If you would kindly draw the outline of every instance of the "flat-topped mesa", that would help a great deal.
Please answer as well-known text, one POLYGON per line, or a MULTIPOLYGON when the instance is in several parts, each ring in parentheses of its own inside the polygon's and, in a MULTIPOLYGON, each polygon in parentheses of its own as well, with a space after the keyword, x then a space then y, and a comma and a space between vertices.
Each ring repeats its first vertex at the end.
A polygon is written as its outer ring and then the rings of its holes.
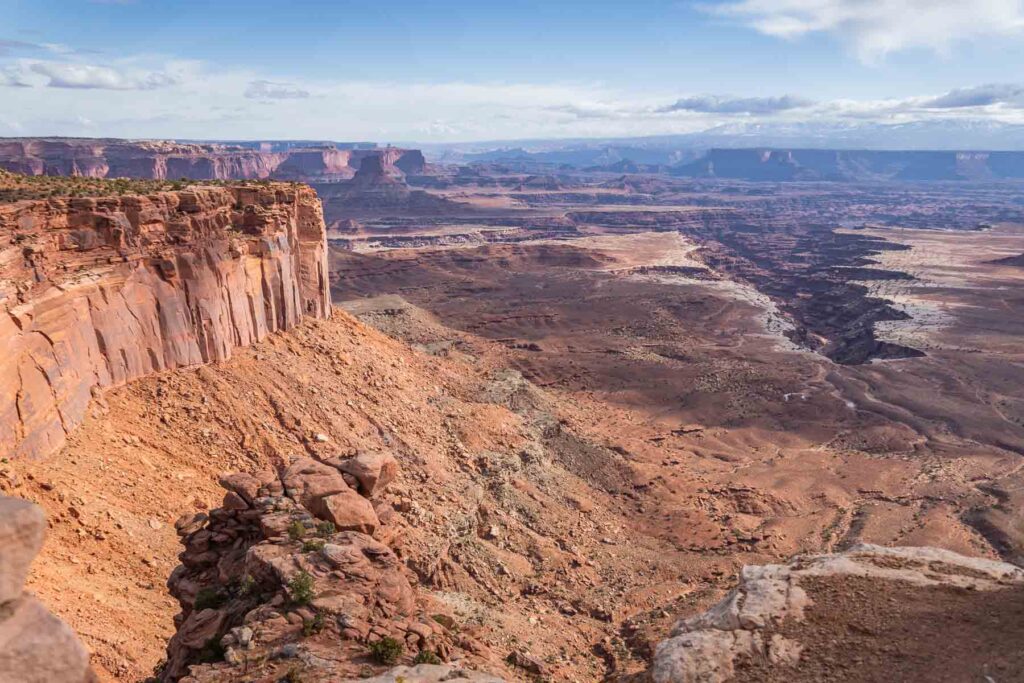
POLYGON ((342 149, 330 144, 304 146, 274 151, 221 143, 200 144, 142 140, 33 138, 0 139, 0 169, 30 175, 81 176, 99 178, 127 177, 157 180, 187 178, 210 180, 246 179, 268 179, 328 182, 352 179, 365 159, 378 159, 381 166, 399 169, 402 174, 417 175, 424 173, 425 161, 420 151, 394 148, 342 149))
POLYGON ((0 360, 0 457, 42 456, 62 447, 68 432, 83 419, 93 390, 120 384, 150 373, 228 359, 235 347, 249 345, 275 331, 291 328, 305 316, 330 316, 325 230, 320 202, 313 190, 305 186, 271 183, 228 187, 191 187, 182 191, 106 197, 53 198, 0 205, 0 344, 5 350, 0 360))

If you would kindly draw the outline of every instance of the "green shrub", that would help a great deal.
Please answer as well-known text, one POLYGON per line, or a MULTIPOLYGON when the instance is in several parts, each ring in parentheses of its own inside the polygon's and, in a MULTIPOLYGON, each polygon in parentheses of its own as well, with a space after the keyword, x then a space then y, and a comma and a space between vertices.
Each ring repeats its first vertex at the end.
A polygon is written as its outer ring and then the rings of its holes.
POLYGON ((302 551, 305 553, 313 552, 321 550, 325 546, 325 542, 323 539, 316 538, 303 541, 302 551))
POLYGON ((318 633, 322 631, 325 624, 324 614, 317 612, 312 620, 304 620, 303 625, 303 635, 307 637, 318 633))
POLYGON ((369 649, 371 657, 378 663, 384 665, 393 665, 398 661, 402 654, 404 648, 402 643, 396 639, 391 637, 386 637, 370 644, 369 649))
POLYGON ((287 531, 290 539, 294 541, 300 540, 305 536, 306 528, 304 524, 298 520, 294 520, 289 526, 287 531))
POLYGON ((194 603, 194 611, 200 611, 209 608, 214 609, 219 608, 227 602, 228 596, 218 588, 206 587, 198 591, 194 603))
POLYGON ((221 645, 219 637, 213 637, 207 641, 199 652, 197 658, 200 663, 211 663, 223 660, 225 652, 225 647, 221 645))
POLYGON ((316 526, 316 532, 319 537, 327 537, 336 533, 336 528, 334 523, 329 521, 321 521, 316 526))
POLYGON ((315 598, 314 581, 313 577, 306 571, 301 571, 292 578, 288 585, 288 591, 293 602, 299 605, 304 605, 308 604, 315 598))
POLYGON ((414 664, 441 664, 441 659, 431 650, 425 649, 420 651, 419 651, 414 659, 414 664))
POLYGON ((249 595, 255 587, 256 583, 254 578, 250 574, 245 574, 239 579, 237 595, 244 596, 249 595))

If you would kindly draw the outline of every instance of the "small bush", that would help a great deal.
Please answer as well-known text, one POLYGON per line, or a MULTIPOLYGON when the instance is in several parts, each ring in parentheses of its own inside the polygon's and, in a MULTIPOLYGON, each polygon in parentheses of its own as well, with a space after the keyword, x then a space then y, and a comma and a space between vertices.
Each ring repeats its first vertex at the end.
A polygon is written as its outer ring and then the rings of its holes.
POLYGON ((327 537, 336 533, 336 528, 334 523, 329 521, 320 521, 316 527, 316 532, 319 537, 327 537))
POLYGON ((425 649, 420 651, 419 651, 414 659, 414 664, 441 664, 441 659, 431 650, 425 649))
POLYGON ((325 624, 324 614, 317 612, 312 620, 304 620, 303 625, 303 635, 307 637, 318 633, 322 631, 325 624))
POLYGON ((206 642, 198 654, 198 661, 201 663, 212 663, 220 661, 224 659, 225 650, 218 637, 214 637, 206 642))
POLYGON ((402 654, 404 648, 402 643, 394 638, 390 637, 386 637, 370 644, 369 648, 371 657, 378 663, 384 665, 393 665, 398 661, 402 654))
POLYGON ((300 540, 305 536, 306 528, 302 522, 298 520, 294 520, 289 526, 287 532, 290 539, 294 541, 300 540))
POLYGON ((198 590, 194 603, 194 610, 197 612, 208 608, 215 609, 220 607, 225 604, 227 600, 227 596, 217 588, 208 587, 198 590))
POLYGON ((303 541, 302 551, 305 553, 313 552, 321 550, 325 545, 325 541, 322 539, 316 538, 318 539, 311 539, 303 541))
POLYGON ((250 574, 246 574, 239 580, 238 587, 238 596, 244 596, 248 595, 252 592, 256 585, 255 579, 250 574))
POLYGON ((299 605, 304 605, 308 604, 315 598, 314 581, 313 577, 306 571, 301 571, 292 578, 288 585, 288 590, 293 602, 299 605))

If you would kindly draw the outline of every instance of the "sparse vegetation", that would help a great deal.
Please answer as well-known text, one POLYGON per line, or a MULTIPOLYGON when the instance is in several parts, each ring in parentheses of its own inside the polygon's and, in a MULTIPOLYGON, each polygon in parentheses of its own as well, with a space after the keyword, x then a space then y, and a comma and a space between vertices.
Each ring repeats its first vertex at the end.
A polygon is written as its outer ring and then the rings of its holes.
POLYGON ((228 596, 219 589, 208 587, 198 590, 194 603, 194 610, 199 611, 206 609, 217 609, 227 602, 228 596))
POLYGON ((302 550, 305 553, 320 551, 325 545, 325 540, 318 538, 305 540, 303 543, 302 550))
POLYGON ((238 596, 244 596, 249 595, 255 587, 256 583, 254 578, 250 574, 246 574, 239 579, 238 588, 238 596))
POLYGON ((336 533, 336 528, 333 522, 327 521, 322 521, 317 523, 316 530, 317 535, 321 537, 327 537, 336 533))
MULTIPOLYGON (((261 187, 270 186, 271 180, 198 180, 183 178, 176 180, 160 180, 129 178, 95 178, 75 176, 28 176, 13 173, 0 169, 0 203, 57 198, 73 198, 136 195, 149 195, 161 192, 182 190, 192 187, 252 186, 261 187)), ((290 186, 298 184, 281 182, 290 186)))
POLYGON ((305 536, 306 528, 304 524, 298 520, 294 520, 289 526, 287 532, 290 539, 294 541, 300 540, 305 536))
POLYGON ((315 586, 313 577, 307 571, 301 571, 292 578, 288 585, 289 594, 293 602, 299 605, 308 605, 315 597, 315 586))
POLYGON ((211 663, 223 660, 225 652, 225 648, 220 642, 219 637, 213 637, 207 641, 199 652, 197 658, 200 663, 211 663))
POLYGON ((307 637, 319 633, 323 630, 325 623, 324 615, 318 611, 312 620, 304 620, 303 625, 303 635, 307 637))
POLYGON ((416 657, 414 659, 414 664, 441 664, 441 660, 433 650, 425 649, 417 653, 416 657))
POLYGON ((396 639, 391 637, 386 637, 370 644, 369 649, 371 657, 379 664, 390 665, 396 664, 402 654, 404 648, 402 643, 396 639))

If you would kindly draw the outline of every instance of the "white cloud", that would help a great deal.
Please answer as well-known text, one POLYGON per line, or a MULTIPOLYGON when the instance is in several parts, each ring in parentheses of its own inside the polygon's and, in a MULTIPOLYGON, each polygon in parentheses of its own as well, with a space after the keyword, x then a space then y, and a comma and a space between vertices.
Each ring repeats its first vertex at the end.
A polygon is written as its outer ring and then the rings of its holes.
POLYGON ((954 89, 943 95, 925 101, 922 106, 929 108, 957 108, 980 107, 999 105, 1018 108, 1024 108, 1024 85, 1018 84, 986 84, 974 87, 954 89))
POLYGON ((857 56, 866 63, 875 63, 891 53, 914 48, 922 48, 945 53, 956 43, 994 37, 1019 35, 1024 29, 1024 0, 737 0, 718 5, 705 5, 707 11, 737 20, 764 34, 792 40, 816 32, 833 33, 850 42, 857 56))
POLYGON ((254 80, 249 83, 244 93, 245 97, 252 99, 302 99, 307 98, 311 95, 308 91, 289 83, 283 83, 264 80, 254 80))
POLYGON ((25 78, 22 70, 15 66, 2 66, 0 69, 0 87, 31 87, 31 85, 25 78))
POLYGON ((46 77, 46 86, 54 88, 116 90, 149 90, 168 87, 177 83, 176 77, 166 72, 118 68, 106 66, 67 62, 47 62, 41 61, 27 64, 21 68, 37 75, 46 77))
POLYGON ((682 98, 658 110, 664 113, 680 111, 689 111, 707 113, 732 114, 770 114, 809 106, 813 103, 809 100, 792 95, 786 95, 771 97, 740 97, 709 95, 701 95, 682 98))

